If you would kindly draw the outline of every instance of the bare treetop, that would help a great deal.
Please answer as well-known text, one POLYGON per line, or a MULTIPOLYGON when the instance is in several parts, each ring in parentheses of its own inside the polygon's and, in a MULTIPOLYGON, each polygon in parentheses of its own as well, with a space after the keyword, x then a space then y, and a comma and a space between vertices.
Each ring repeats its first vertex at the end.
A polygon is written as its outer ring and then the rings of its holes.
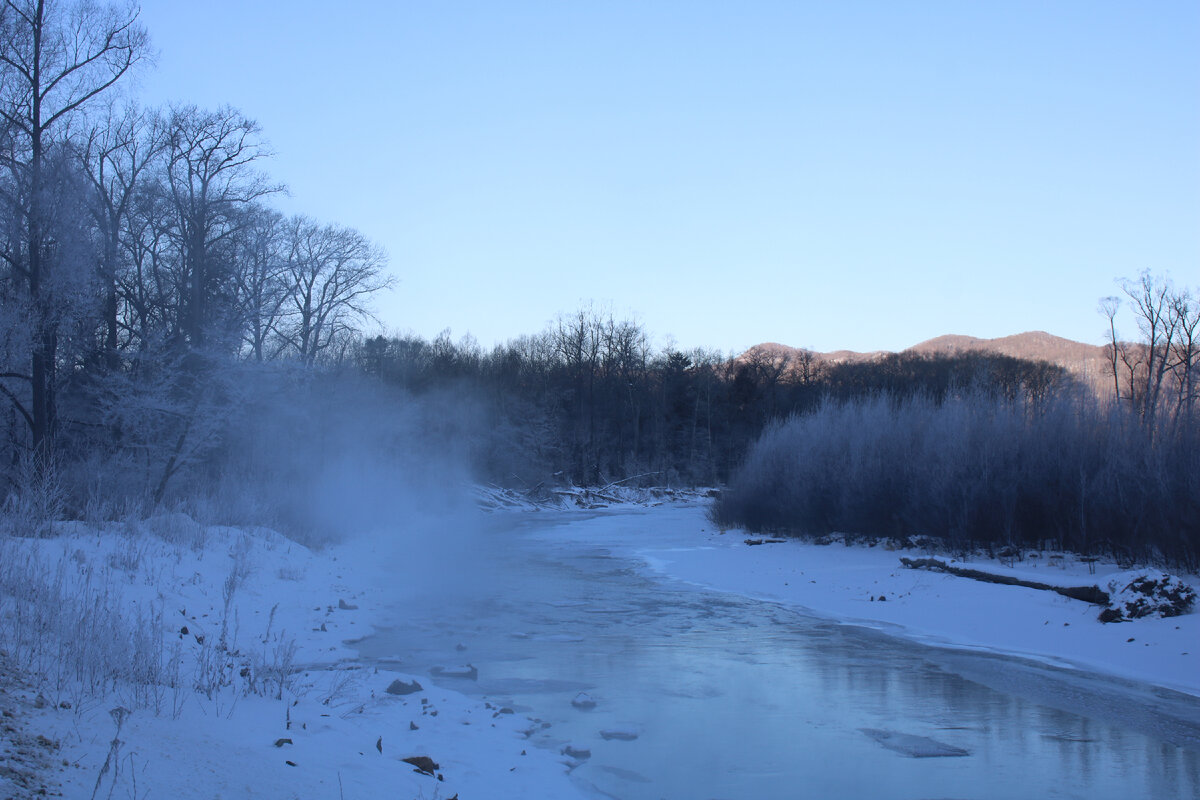
POLYGON ((0 10, 0 63, 4 68, 3 90, 5 119, 30 136, 53 126, 113 86, 128 72, 148 55, 149 36, 138 22, 138 9, 133 3, 105 4, 88 1, 66 3, 53 0, 6 0, 0 10))

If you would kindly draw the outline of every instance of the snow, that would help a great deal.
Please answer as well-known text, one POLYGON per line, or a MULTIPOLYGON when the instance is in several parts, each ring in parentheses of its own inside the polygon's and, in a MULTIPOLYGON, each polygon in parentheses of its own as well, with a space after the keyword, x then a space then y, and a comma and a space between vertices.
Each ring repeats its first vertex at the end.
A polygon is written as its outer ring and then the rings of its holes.
MULTIPOLYGON (((160 688, 155 708, 135 704, 128 689, 85 698, 69 691, 49 693, 35 709, 35 690, 9 682, 9 699, 24 699, 22 722, 30 736, 45 736, 49 776, 66 798, 91 798, 100 780, 99 796, 119 796, 189 798, 487 797, 492 798, 579 797, 562 755, 530 745, 523 733, 531 721, 489 702, 437 686, 437 677, 408 675, 363 665, 350 643, 387 621, 380 617, 394 580, 388 567, 399 555, 363 539, 316 553, 271 531, 196 526, 175 518, 131 534, 118 526, 98 532, 80 524, 59 525, 56 539, 6 541, 7 552, 51 565, 65 564, 111 586, 110 597, 131 620, 136 609, 157 620, 166 653, 178 651, 181 689, 160 688), (229 660, 232 684, 205 694, 192 687, 212 658, 229 660), (268 677, 279 658, 294 671, 279 694, 268 677), (401 759, 426 755, 439 765, 436 775, 422 774, 401 759), (399 696, 386 690, 394 681, 419 682, 422 690, 399 696), (224 588, 233 573, 242 575, 226 614, 224 588), (187 540, 169 541, 152 531, 189 529, 187 540), (112 708, 131 707, 118 732, 112 708), (224 628, 229 645, 225 654, 212 647, 224 628), (246 690, 254 679, 261 693, 246 690)), ((0 775, 0 796, 17 791, 0 775)))
MULTIPOLYGON (((712 589, 797 607, 822 616, 938 646, 971 649, 1024 657, 1061 667, 1084 669, 1200 696, 1200 613, 1165 618, 1149 617, 1121 623, 1101 624, 1096 606, 1047 591, 981 582, 948 574, 903 568, 898 558, 928 556, 919 550, 890 550, 884 545, 815 544, 794 540, 747 547, 745 530, 721 531, 707 519, 704 504, 640 512, 612 513, 585 526, 562 526, 543 534, 554 539, 598 545, 640 560, 654 573, 712 589)), ((954 564, 1056 585, 1103 587, 1123 570, 1114 563, 1095 562, 1091 565, 1068 554, 1060 558, 1024 559, 1012 567, 982 558, 954 564)), ((1200 582, 1195 575, 1178 576, 1195 588, 1200 582)))
POLYGON ((597 704, 594 698, 586 692, 580 692, 572 699, 571 704, 574 707, 583 710, 590 710, 595 708, 597 704))
MULTIPOLYGON (((1 541, 0 561, 52 578, 65 596, 99 597, 160 642, 165 681, 148 693, 123 686, 92 695, 46 675, 40 692, 11 673, 21 654, 0 652, 0 705, 15 712, 10 739, 27 754, 0 753, 0 765, 38 769, 66 799, 114 796, 193 798, 493 797, 583 797, 568 771, 590 755, 585 743, 538 749, 528 738, 538 721, 437 684, 473 678, 472 664, 445 665, 440 676, 406 674, 363 663, 352 643, 385 625, 399 587, 410 586, 416 614, 434 586, 454 591, 454 578, 430 569, 436 559, 454 558, 467 573, 477 568, 453 541, 409 553, 395 541, 362 538, 315 552, 270 530, 203 527, 180 514, 133 526, 96 530, 79 523, 59 524, 54 538, 1 541), (434 775, 424 774, 402 759, 425 756, 438 764, 434 775)), ((1101 625, 1094 606, 1049 592, 900 567, 899 556, 926 553, 837 543, 822 546, 793 540, 747 547, 743 530, 720 531, 707 520, 703 503, 593 510, 586 523, 539 528, 534 536, 606 548, 637 559, 662 577, 792 606, 841 621, 940 646, 1016 655, 1200 695, 1200 613, 1101 625)), ((1118 566, 1064 558, 1019 561, 1015 568, 978 558, 965 566, 1056 585, 1105 585, 1121 576, 1118 566)), ((871 728, 862 731, 882 746, 916 757, 956 754, 952 746, 907 733, 871 728)), ((619 722, 599 729, 599 736, 626 748, 642 731, 619 722)), ((14 596, 0 604, 0 613, 11 615, 31 600, 14 596)), ((580 692, 571 703, 578 709, 594 708, 597 698, 580 692)), ((20 794, 5 772, 0 771, 0 795, 20 794)), ((1197 576, 1182 576, 1194 589, 1197 576)))

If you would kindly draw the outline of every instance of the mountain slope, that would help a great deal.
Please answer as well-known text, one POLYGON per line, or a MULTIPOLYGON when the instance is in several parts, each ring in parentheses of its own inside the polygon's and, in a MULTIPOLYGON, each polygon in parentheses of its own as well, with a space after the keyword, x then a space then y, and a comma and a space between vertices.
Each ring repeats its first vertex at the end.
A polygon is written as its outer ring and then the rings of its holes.
MULTIPOLYGON (((1043 331, 1031 331, 1009 336, 989 339, 954 334, 939 336, 916 344, 902 351, 929 355, 965 353, 971 351, 980 351, 1000 354, 1021 359, 1046 361, 1063 367, 1097 388, 1111 379, 1104 375, 1105 357, 1104 348, 1056 336, 1043 331)), ((805 358, 832 363, 874 361, 885 355, 888 351, 859 352, 843 350, 822 353, 809 351, 773 342, 768 342, 749 348, 737 360, 776 359, 787 358, 792 361, 805 358)))

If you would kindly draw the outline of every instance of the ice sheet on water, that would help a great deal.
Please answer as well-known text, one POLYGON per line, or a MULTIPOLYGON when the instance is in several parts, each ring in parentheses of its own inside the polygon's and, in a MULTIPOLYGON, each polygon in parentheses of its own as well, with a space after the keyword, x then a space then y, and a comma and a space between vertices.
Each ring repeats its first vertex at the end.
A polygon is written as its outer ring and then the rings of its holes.
POLYGON ((862 732, 886 748, 913 758, 946 757, 957 757, 971 755, 968 750, 951 745, 926 737, 886 730, 870 728, 861 728, 862 732))

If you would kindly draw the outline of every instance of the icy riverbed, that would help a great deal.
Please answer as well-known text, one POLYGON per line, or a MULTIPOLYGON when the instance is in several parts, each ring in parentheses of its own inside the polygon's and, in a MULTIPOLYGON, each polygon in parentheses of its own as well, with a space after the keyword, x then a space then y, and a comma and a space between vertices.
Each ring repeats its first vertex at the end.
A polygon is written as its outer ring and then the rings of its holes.
MULTIPOLYGON (((902 568, 900 556, 921 557, 920 551, 892 551, 883 546, 818 545, 795 540, 747 547, 745 531, 721 532, 705 519, 702 507, 663 509, 649 524, 633 515, 613 516, 588 526, 564 526, 555 531, 560 541, 603 546, 647 564, 655 573, 714 589, 798 607, 845 622, 872 627, 923 642, 1025 656, 1068 667, 1079 667, 1200 696, 1200 612, 1172 618, 1148 618, 1129 623, 1097 624, 1097 607, 1044 591, 979 582, 951 575, 902 568)), ((1048 559, 1043 555, 1008 566, 987 559, 961 565, 1049 584, 1104 586, 1109 577, 1123 571, 1116 564, 1099 562, 1090 566, 1071 557, 1048 559)))
MULTIPOLYGON (((1160 624, 1161 620, 1102 627, 1092 606, 1043 593, 899 569, 897 553, 816 546, 785 544, 747 548, 738 534, 712 531, 700 507, 498 518, 479 549, 495 567, 478 595, 468 586, 421 618, 405 617, 359 645, 365 658, 416 673, 455 656, 467 655, 479 674, 453 686, 536 716, 542 724, 528 731, 531 742, 562 755, 578 785, 590 792, 632 799, 664 797, 795 797, 798 788, 822 797, 1190 797, 1200 785, 1200 703, 1190 695, 1124 679, 1140 664, 1117 645, 1157 630, 1157 651, 1187 641, 1195 615, 1160 624), (1053 624, 1062 629, 1091 625, 1101 632, 1071 640, 1043 634, 1053 624), (993 642, 978 621, 1003 611, 1013 622, 992 626, 1010 635, 993 642), (1092 642, 1090 670, 1079 670, 1071 642, 1092 642), (1036 632, 1018 634, 1016 624, 1037 615, 1036 632), (998 656, 1003 649, 1038 656, 1036 661, 998 656), (784 596, 803 571, 803 588, 784 596), (1109 640, 1106 629, 1121 629, 1121 641, 1109 640)), ((1188 675, 1179 671, 1152 673, 1151 682, 1188 688, 1188 675)))

